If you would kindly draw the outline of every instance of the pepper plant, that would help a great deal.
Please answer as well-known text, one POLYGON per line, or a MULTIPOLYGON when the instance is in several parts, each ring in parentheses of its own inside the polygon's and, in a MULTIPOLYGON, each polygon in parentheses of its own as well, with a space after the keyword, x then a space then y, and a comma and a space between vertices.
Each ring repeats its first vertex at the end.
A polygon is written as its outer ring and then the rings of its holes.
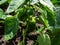
POLYGON ((20 45, 25 45, 26 43, 25 44, 26 38, 26 36, 33 35, 33 34, 37 35, 36 40, 33 41, 35 42, 31 45, 60 45, 60 38, 59 34, 60 30, 60 19, 59 21, 60 17, 60 4, 59 6, 60 2, 59 0, 0 0, 0 20, 1 18, 0 22, 3 21, 2 23, 4 24, 4 36, 3 37, 4 41, 6 41, 10 40, 16 35, 19 28, 20 27, 22 27, 21 31, 22 29, 22 35, 23 39, 17 44, 20 45), (33 33, 29 34, 31 33, 29 32, 35 32, 33 33), (7 6, 4 6, 5 5, 7 6))

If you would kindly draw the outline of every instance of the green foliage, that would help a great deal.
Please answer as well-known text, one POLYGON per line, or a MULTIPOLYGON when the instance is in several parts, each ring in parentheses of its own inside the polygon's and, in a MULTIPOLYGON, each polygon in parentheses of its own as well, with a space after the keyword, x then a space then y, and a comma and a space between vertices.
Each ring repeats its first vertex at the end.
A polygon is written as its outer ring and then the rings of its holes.
POLYGON ((4 10, 0 9, 0 19, 5 19, 6 17, 6 16, 3 11, 4 10))
POLYGON ((52 45, 60 45, 60 35, 58 34, 56 34, 52 40, 52 45))
POLYGON ((0 5, 6 2, 8 0, 0 0, 0 5))
POLYGON ((33 43, 36 43, 32 45, 37 45, 38 42, 38 45, 56 45, 60 45, 59 41, 60 43, 60 38, 58 34, 60 31, 60 19, 59 21, 60 17, 60 6, 59 8, 60 4, 59 2, 60 2, 59 0, 0 0, 0 19, 3 19, 4 21, 4 38, 3 36, 4 41, 7 41, 11 39, 16 35, 19 28, 18 29, 19 26, 23 28, 21 29, 22 31, 22 35, 23 39, 17 44, 20 45, 25 45, 25 40, 26 42, 25 38, 26 40, 26 36, 29 36, 29 33, 33 31, 36 31, 34 32, 38 34, 36 40, 34 40, 35 42, 33 43), (6 8, 5 6, 4 8, 4 3, 6 5, 7 4, 6 8), (38 25, 37 25, 37 23, 40 24, 42 25, 38 25), (20 23, 21 25, 22 26, 19 25, 20 23), (37 27, 39 26, 39 28, 37 27), (56 44, 55 43, 56 41, 56 44))
POLYGON ((6 41, 14 37, 16 34, 18 30, 18 19, 15 17, 7 17, 5 20, 5 30, 4 35, 5 33, 4 37, 4 41, 6 41))
POLYGON ((54 6, 50 0, 39 0, 41 4, 42 4, 47 7, 51 10, 53 11, 54 6))
POLYGON ((51 43, 50 38, 48 34, 40 33, 40 34, 37 38, 38 45, 51 45, 51 43))
POLYGON ((9 5, 7 10, 6 13, 9 13, 15 11, 20 5, 24 3, 25 0, 21 1, 23 0, 12 0, 9 5))

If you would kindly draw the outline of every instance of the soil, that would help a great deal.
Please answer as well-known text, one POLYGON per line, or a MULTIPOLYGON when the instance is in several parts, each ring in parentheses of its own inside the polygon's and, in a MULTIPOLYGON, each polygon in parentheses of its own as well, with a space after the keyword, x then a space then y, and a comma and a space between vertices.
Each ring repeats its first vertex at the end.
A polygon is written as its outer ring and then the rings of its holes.
MULTIPOLYGON (((14 36, 16 37, 12 37, 14 38, 5 42, 3 41, 4 31, 4 26, 1 22, 0 24, 0 45, 17 45, 19 41, 20 42, 22 39, 22 33, 21 29, 19 29, 16 35, 14 36)), ((34 35, 26 36, 25 45, 32 45, 33 44, 35 39, 36 39, 37 36, 33 34, 34 35)), ((33 31, 32 33, 34 33, 33 31)))

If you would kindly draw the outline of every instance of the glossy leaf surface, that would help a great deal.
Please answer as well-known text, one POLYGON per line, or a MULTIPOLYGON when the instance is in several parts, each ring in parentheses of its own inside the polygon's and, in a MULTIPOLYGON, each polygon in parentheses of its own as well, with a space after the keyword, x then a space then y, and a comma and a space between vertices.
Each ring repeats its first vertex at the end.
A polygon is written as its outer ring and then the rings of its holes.
POLYGON ((7 17, 5 20, 5 30, 4 35, 5 33, 4 38, 5 42, 6 41, 13 38, 16 34, 18 30, 18 22, 17 18, 13 17, 7 17))
POLYGON ((25 0, 21 1, 23 0, 11 0, 11 1, 7 9, 6 13, 10 13, 14 11, 20 6, 24 3, 25 0))

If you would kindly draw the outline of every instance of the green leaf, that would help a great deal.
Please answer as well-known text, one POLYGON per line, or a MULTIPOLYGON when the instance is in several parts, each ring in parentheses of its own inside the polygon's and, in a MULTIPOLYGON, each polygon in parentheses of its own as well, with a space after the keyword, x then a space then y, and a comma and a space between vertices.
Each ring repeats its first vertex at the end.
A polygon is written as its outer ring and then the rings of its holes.
POLYGON ((6 2, 8 0, 0 0, 0 5, 6 2))
POLYGON ((52 45, 60 45, 60 34, 58 33, 59 34, 55 34, 55 35, 52 39, 52 45))
POLYGON ((57 3, 57 0, 51 0, 53 4, 57 3))
POLYGON ((19 12, 18 16, 19 20, 25 22, 27 20, 28 16, 26 13, 26 8, 20 8, 16 11, 19 12))
POLYGON ((41 14, 40 18, 43 22, 46 27, 48 28, 49 26, 47 18, 47 14, 46 10, 42 10, 44 9, 37 7, 39 6, 33 5, 35 9, 39 11, 41 14))
POLYGON ((51 10, 53 11, 54 6, 50 0, 39 0, 42 5, 46 6, 51 10))
POLYGON ((32 0, 31 5, 33 5, 39 2, 38 0, 32 0))
POLYGON ((45 43, 44 41, 45 45, 51 45, 51 41, 49 35, 48 34, 44 34, 45 43))
POLYGON ((10 16, 6 18, 5 21, 5 27, 4 38, 3 36, 4 41, 6 41, 13 38, 16 34, 18 30, 18 19, 16 17, 10 16))
POLYGON ((48 34, 40 33, 41 34, 37 37, 37 41, 39 45, 51 45, 51 43, 50 38, 48 34))
POLYGON ((56 7, 55 11, 56 17, 56 23, 57 21, 56 25, 60 26, 60 7, 56 7))
POLYGON ((55 11, 56 17, 56 23, 54 27, 53 28, 51 27, 52 28, 52 32, 55 34, 59 32, 60 32, 60 7, 56 7, 55 11))
POLYGON ((60 0, 51 0, 54 5, 56 6, 60 6, 60 0))
POLYGON ((12 2, 10 1, 12 0, 7 0, 8 3, 12 2))
POLYGON ((47 12, 43 10, 42 15, 40 17, 43 21, 44 24, 48 29, 49 25, 47 18, 47 12))
POLYGON ((56 22, 56 17, 55 12, 50 10, 49 8, 45 7, 44 8, 47 12, 47 19, 49 23, 49 26, 54 26, 56 22))
POLYGON ((0 19, 6 19, 7 16, 5 15, 3 10, 1 8, 0 11, 0 19))
POLYGON ((43 31, 44 30, 44 26, 41 27, 35 32, 39 33, 43 31))
POLYGON ((10 13, 14 11, 26 1, 24 0, 11 0, 11 1, 7 9, 6 13, 10 13))

